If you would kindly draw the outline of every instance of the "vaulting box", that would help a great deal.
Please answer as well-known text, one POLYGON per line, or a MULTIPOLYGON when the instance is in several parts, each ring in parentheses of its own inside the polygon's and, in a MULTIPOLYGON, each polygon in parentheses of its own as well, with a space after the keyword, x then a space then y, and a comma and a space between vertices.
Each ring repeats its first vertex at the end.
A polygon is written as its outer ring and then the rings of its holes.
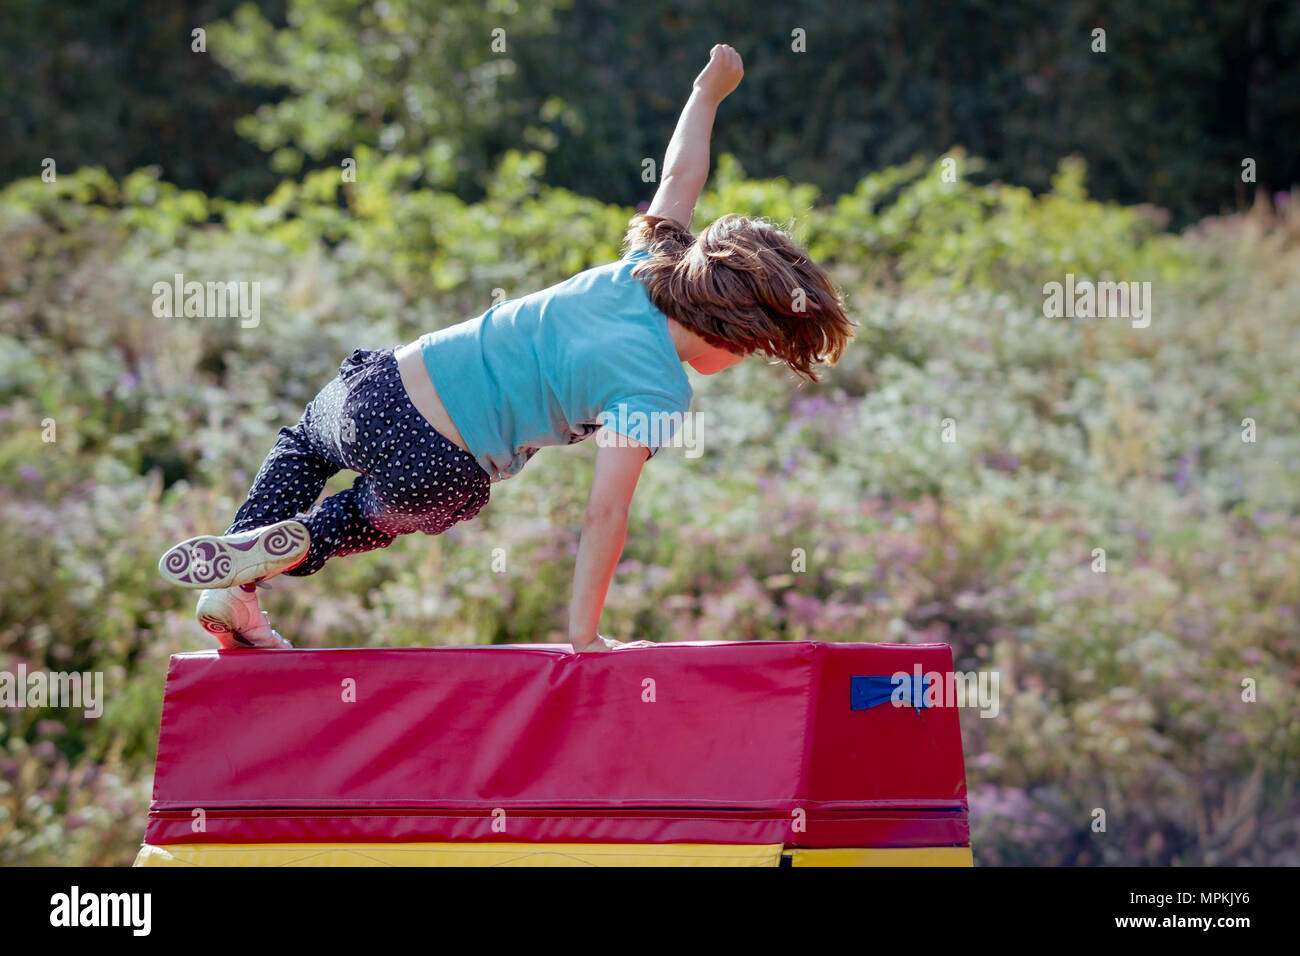
MULTIPOLYGON (((397 856, 427 862, 517 861, 521 845, 555 858, 594 844, 593 855, 613 860, 620 846, 632 857, 764 865, 794 848, 946 849, 946 858, 970 863, 967 802, 957 709, 923 693, 928 676, 951 672, 951 653, 946 645, 827 644, 812 642, 689 642, 587 655, 556 645, 427 648, 210 651, 173 655, 165 689, 153 799, 139 864, 206 862, 232 863, 284 855, 341 862, 363 849, 395 845, 397 856)), ((807 853, 794 861, 844 861, 868 857, 807 853)), ((938 860, 933 854, 901 853, 897 860, 938 860)))

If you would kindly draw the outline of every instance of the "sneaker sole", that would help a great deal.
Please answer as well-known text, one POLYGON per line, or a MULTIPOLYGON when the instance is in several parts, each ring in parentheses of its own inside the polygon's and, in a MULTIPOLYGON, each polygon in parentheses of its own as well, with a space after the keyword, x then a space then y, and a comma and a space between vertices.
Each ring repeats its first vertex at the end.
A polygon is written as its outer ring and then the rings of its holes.
POLYGON ((254 644, 241 636, 223 621, 213 615, 203 614, 198 617, 199 624, 212 636, 216 639, 221 647, 227 649, 236 647, 245 648, 255 648, 254 644))
POLYGON ((220 613, 221 601, 216 601, 213 608, 204 611, 204 601, 201 597, 196 619, 207 633, 214 638, 222 649, 259 649, 292 648, 292 644, 271 628, 269 637, 254 637, 240 628, 226 616, 220 613))
POLYGON ((286 640, 281 637, 279 643, 256 643, 249 640, 239 633, 233 630, 224 622, 214 616, 208 615, 201 615, 198 620, 200 624, 211 636, 215 638, 222 649, 291 649, 292 645, 286 640))
POLYGON ((255 582, 298 566, 307 556, 310 545, 309 534, 300 522, 289 520, 270 525, 249 541, 236 545, 224 536, 201 535, 187 540, 173 547, 162 556, 158 566, 161 577, 167 582, 180 587, 202 589, 231 587, 255 582))

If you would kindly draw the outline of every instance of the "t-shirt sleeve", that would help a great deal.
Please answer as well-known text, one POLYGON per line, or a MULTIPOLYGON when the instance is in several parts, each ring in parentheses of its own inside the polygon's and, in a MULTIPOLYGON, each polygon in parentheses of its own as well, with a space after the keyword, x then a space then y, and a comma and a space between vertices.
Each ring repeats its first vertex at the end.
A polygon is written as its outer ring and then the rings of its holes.
POLYGON ((689 410, 689 398, 683 400, 650 393, 638 393, 619 397, 607 404, 600 417, 601 423, 607 429, 647 446, 652 458, 664 446, 671 444, 673 438, 683 426, 689 410))

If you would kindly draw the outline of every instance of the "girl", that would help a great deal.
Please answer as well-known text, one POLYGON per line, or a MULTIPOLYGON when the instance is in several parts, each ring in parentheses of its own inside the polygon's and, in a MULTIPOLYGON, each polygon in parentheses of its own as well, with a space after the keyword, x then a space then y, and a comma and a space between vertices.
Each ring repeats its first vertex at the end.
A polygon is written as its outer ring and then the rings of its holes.
POLYGON ((784 362, 799 375, 816 382, 815 363, 838 361, 853 329, 830 280, 784 233, 761 221, 728 214, 693 238, 688 228, 709 168, 709 142, 717 107, 744 75, 739 53, 719 44, 696 80, 665 155, 662 181, 646 213, 632 219, 624 241, 625 257, 519 299, 497 304, 482 315, 394 349, 354 351, 293 427, 283 428, 225 535, 195 537, 173 547, 160 559, 160 574, 171 583, 201 590, 196 616, 222 647, 287 647, 258 606, 256 585, 277 574, 312 575, 334 556, 386 547, 401 533, 437 534, 476 515, 488 501, 491 483, 514 476, 539 448, 597 437, 595 470, 576 561, 568 631, 575 652, 597 652, 632 646, 602 637, 596 629, 608 586, 624 544, 629 506, 642 468, 689 412, 692 390, 681 363, 711 376, 757 351, 784 362), (316 502, 327 480, 342 468, 360 473, 351 488, 316 502))

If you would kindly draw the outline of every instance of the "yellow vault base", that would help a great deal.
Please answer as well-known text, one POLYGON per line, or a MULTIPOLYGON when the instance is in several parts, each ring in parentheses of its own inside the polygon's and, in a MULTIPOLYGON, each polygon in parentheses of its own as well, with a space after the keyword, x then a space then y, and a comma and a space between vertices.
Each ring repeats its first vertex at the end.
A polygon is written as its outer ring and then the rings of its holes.
POLYGON ((528 866, 535 867, 574 866, 639 867, 643 866, 778 867, 785 856, 791 866, 854 867, 968 867, 973 865, 970 847, 786 849, 779 845, 658 844, 420 843, 391 843, 305 844, 203 844, 143 845, 135 860, 134 866, 203 866, 207 867, 280 866, 365 867, 369 866, 430 867, 528 866))

